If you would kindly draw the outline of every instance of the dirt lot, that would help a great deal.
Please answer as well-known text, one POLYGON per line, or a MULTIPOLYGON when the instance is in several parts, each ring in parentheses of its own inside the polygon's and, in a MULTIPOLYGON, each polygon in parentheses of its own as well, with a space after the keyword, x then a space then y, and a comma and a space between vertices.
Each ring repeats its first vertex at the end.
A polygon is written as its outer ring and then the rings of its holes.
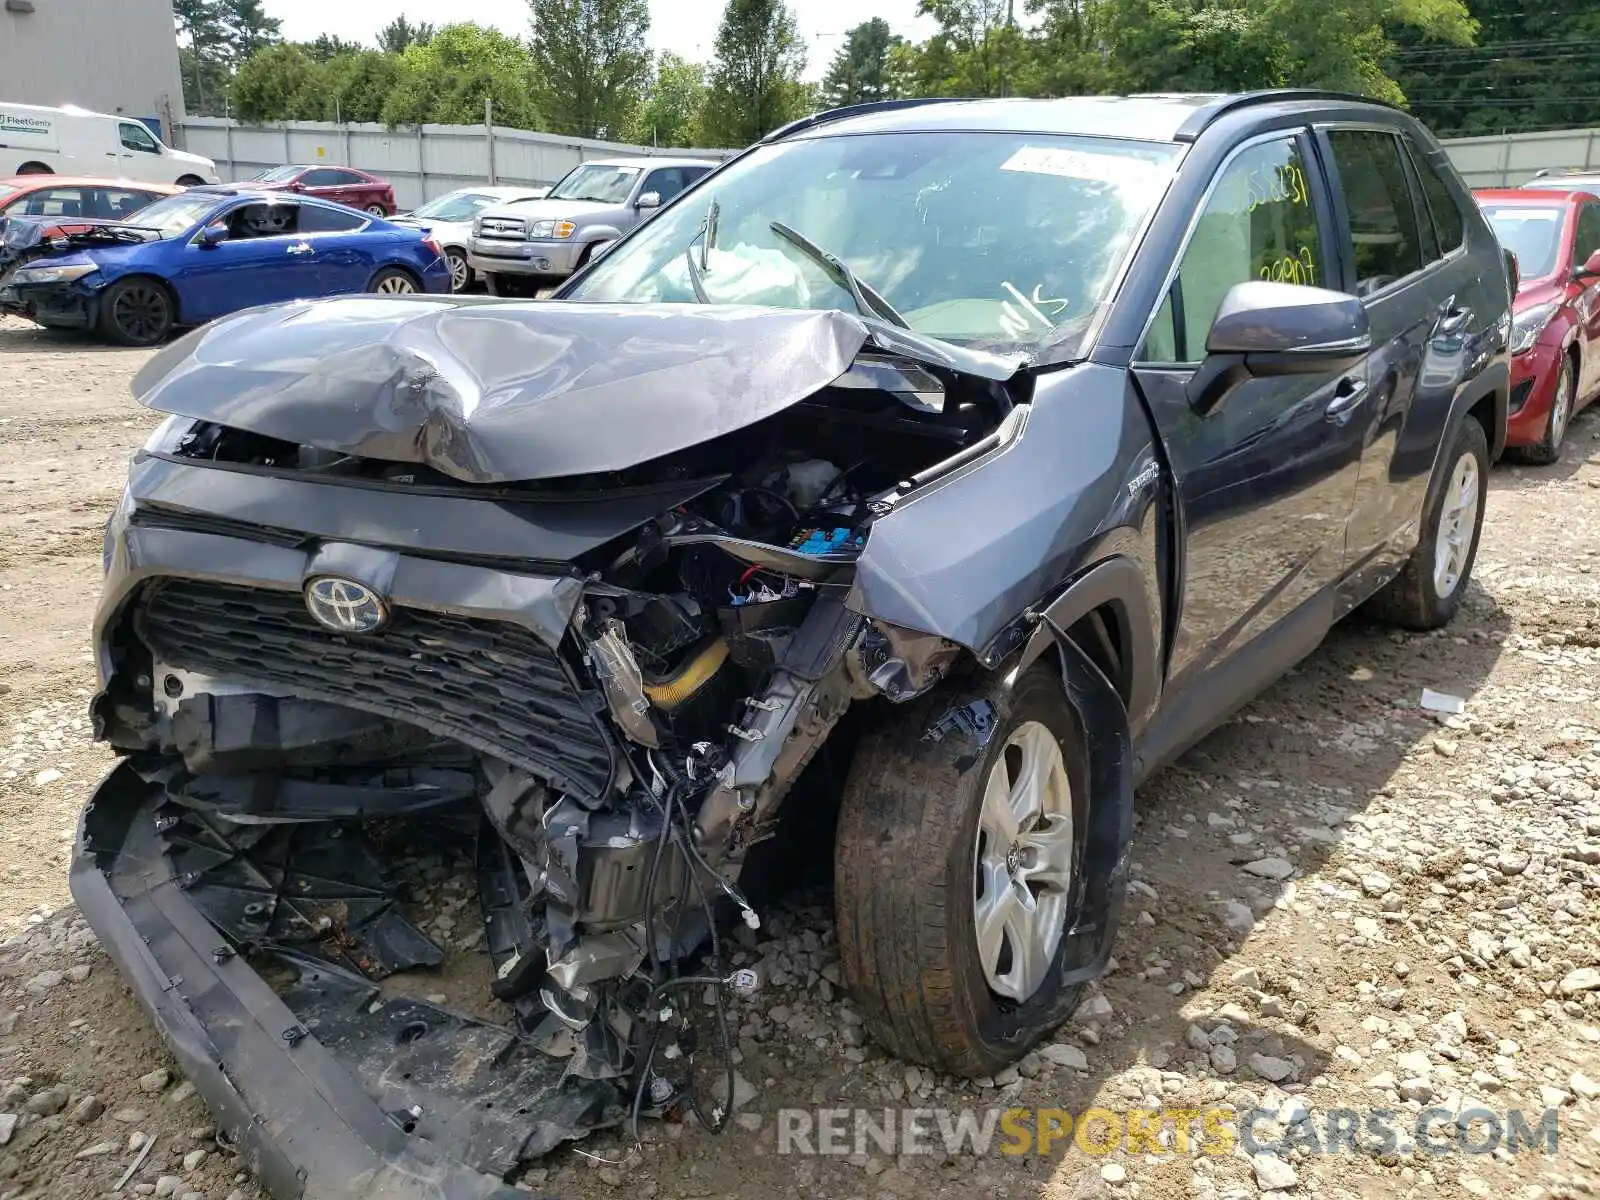
MULTIPOLYGON (((1476 581, 1454 628, 1419 638, 1355 622, 1336 631, 1306 664, 1140 794, 1136 877, 1115 966, 1052 1046, 983 1086, 937 1077, 881 1055, 841 996, 825 894, 774 913, 741 953, 774 981, 740 1011, 741 1075, 753 1093, 730 1131, 715 1138, 690 1125, 649 1125, 642 1148, 613 1133, 555 1155, 522 1185, 550 1196, 907 1197, 1256 1197, 1591 1197, 1600 1189, 1600 517, 1600 417, 1577 420, 1564 461, 1551 469, 1496 471, 1476 581), (1017 1108, 1271 1111, 1252 1128, 1263 1154, 1207 1136, 1113 1148, 1104 1119, 1080 1148, 1064 1137, 1047 1155, 1002 1153, 1005 1125, 987 1151, 896 1152, 844 1125, 844 1154, 779 1156, 778 1130, 823 1109, 984 1111, 1017 1108), (1558 1144, 1494 1152, 1493 1126, 1462 1113, 1524 1111, 1530 1127, 1556 1109, 1558 1144), (1352 1152, 1331 1135, 1334 1110, 1353 1110, 1365 1132, 1372 1109, 1400 1141, 1352 1152), (1463 716, 1444 720, 1418 708, 1424 686, 1468 699, 1463 716), (1435 1108, 1430 1146, 1411 1144, 1421 1110, 1435 1108), (1457 1118, 1470 1124, 1469 1154, 1456 1145, 1457 1118)), ((85 711, 93 681, 88 642, 104 520, 121 488, 124 459, 156 422, 128 400, 127 382, 144 358, 0 322, 0 938, 0 1123, 0 1199, 108 1195, 150 1136, 156 1143, 121 1193, 212 1200, 256 1194, 239 1161, 216 1143, 202 1107, 178 1078, 142 1013, 67 901, 66 868, 75 815, 110 758, 89 740, 85 711)))

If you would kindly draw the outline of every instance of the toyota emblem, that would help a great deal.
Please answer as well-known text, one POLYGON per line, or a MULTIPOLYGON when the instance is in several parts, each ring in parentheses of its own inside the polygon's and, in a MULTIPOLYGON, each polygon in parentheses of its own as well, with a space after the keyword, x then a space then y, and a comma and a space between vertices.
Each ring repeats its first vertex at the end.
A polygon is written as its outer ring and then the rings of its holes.
POLYGON ((388 621, 388 607, 375 591, 356 581, 334 576, 324 576, 310 580, 305 588, 305 601, 308 612, 322 626, 339 633, 356 634, 373 633, 388 621))

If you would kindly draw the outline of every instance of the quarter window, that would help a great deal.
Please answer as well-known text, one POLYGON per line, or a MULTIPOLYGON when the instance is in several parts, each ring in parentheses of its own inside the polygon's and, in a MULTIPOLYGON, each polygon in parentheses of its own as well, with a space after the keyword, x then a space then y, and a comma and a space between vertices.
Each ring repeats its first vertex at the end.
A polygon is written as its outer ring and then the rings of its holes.
POLYGON ((1404 142, 1420 182, 1441 252, 1447 254, 1460 246, 1464 239, 1464 221, 1460 207, 1436 165, 1408 138, 1404 142))
POLYGON ((1228 291, 1237 284, 1257 279, 1320 286, 1325 278, 1323 249, 1301 140, 1288 137, 1246 148, 1224 169, 1193 230, 1175 281, 1163 303, 1139 358, 1149 362, 1186 363, 1203 359, 1208 332, 1228 291))
POLYGON ((1348 210, 1356 273, 1356 295, 1367 296, 1421 269, 1422 261, 1415 209, 1400 158, 1399 142, 1393 134, 1372 131, 1334 130, 1328 136, 1348 210))

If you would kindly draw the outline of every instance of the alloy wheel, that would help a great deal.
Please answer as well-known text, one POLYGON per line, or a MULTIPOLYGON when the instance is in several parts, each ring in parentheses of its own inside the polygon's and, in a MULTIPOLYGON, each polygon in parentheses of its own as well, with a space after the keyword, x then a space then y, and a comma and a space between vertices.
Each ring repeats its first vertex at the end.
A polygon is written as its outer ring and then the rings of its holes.
POLYGON ((417 290, 411 279, 403 275, 397 274, 391 274, 380 280, 375 290, 382 294, 414 294, 417 290))
POLYGON ((470 270, 464 257, 457 253, 448 253, 446 257, 451 275, 451 282, 452 290, 456 292, 464 291, 468 285, 470 274, 470 270))
POLYGON ((140 343, 146 343, 159 339, 170 326, 170 305, 166 294, 152 284, 134 284, 119 291, 112 301, 112 320, 129 340, 140 343))
POLYGON ((974 924, 980 960, 988 986, 999 995, 1022 1003, 1043 985, 1064 933, 1074 867, 1075 845, 1071 786, 1060 744, 1045 725, 1031 721, 1018 726, 993 764, 985 787, 974 848, 974 924))
POLYGON ((1460 584, 1470 556, 1476 531, 1479 506, 1480 475, 1477 457, 1469 451, 1460 457, 1451 473, 1440 513, 1435 541, 1434 592, 1441 599, 1449 597, 1460 584))
POLYGON ((1571 414, 1575 382, 1569 364, 1564 363, 1559 376, 1551 416, 1550 441, 1553 448, 1559 451, 1571 414))

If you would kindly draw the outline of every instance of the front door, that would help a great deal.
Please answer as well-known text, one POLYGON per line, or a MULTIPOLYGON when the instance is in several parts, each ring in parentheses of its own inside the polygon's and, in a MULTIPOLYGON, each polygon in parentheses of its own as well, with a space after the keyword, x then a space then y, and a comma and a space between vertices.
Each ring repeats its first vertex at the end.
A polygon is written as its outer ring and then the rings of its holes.
MULTIPOLYGON (((1575 304, 1582 326, 1579 336, 1581 366, 1578 396, 1583 401, 1600 389, 1600 277, 1587 276, 1574 280, 1572 287, 1579 293, 1575 304)), ((1574 268, 1581 268, 1593 254, 1600 250, 1600 203, 1587 202, 1580 207, 1576 223, 1573 262, 1574 268)))
POLYGON ((301 236, 298 229, 299 204, 291 201, 245 203, 219 218, 228 224, 228 238, 213 246, 204 246, 196 236, 185 250, 186 262, 180 277, 182 307, 186 323, 197 323, 248 307, 321 294, 314 241, 301 236))
POLYGON ((1233 285, 1258 278, 1324 287, 1333 263, 1330 204, 1306 134, 1287 132, 1245 144, 1221 169, 1188 240, 1177 275, 1135 359, 1134 378, 1155 420, 1177 483, 1183 559, 1179 566, 1179 608, 1169 667, 1168 700, 1162 734, 1172 742, 1187 742, 1318 643, 1333 619, 1334 590, 1340 574, 1361 449, 1359 413, 1366 399, 1365 368, 1252 380, 1235 389, 1218 408, 1202 416, 1191 406, 1186 388, 1206 354, 1206 339, 1219 305, 1233 285), (1210 683, 1186 717, 1178 698, 1204 674, 1210 683), (1241 669, 1225 675, 1213 669, 1231 663, 1241 669))

